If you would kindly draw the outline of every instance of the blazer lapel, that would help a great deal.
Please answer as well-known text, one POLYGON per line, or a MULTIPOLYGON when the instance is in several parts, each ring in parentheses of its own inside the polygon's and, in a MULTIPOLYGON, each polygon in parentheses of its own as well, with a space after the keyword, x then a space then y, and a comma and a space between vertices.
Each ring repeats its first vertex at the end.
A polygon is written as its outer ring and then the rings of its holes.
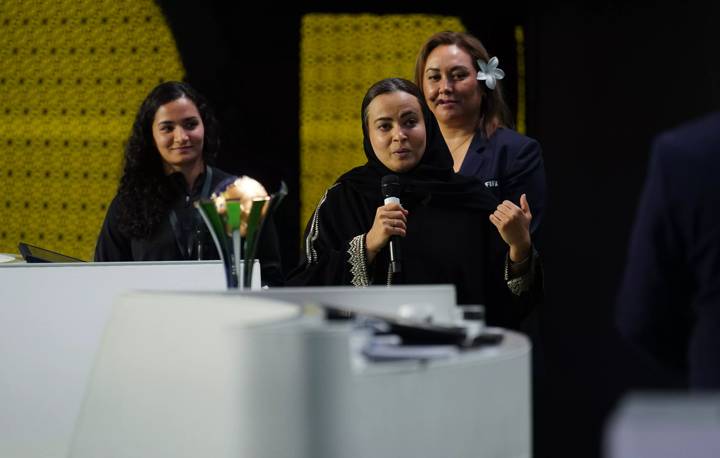
POLYGON ((475 176, 483 165, 486 159, 484 154, 482 154, 485 150, 487 142, 479 130, 478 130, 473 138, 459 172, 459 174, 466 176, 475 176))

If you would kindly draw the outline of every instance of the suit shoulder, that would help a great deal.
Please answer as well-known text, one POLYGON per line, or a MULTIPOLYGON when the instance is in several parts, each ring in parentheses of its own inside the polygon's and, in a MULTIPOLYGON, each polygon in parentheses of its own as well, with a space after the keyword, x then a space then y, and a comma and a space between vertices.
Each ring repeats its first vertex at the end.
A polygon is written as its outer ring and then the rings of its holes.
POLYGON ((716 112, 698 119, 691 121, 659 134, 654 141, 654 154, 664 158, 672 159, 678 157, 688 160, 695 158, 700 159, 711 155, 715 158, 720 158, 718 154, 720 150, 720 112, 716 112))
POLYGON ((504 147, 511 151, 518 151, 526 149, 540 150, 540 146, 538 141, 532 138, 519 133, 513 129, 501 127, 497 129, 492 138, 499 147, 504 147))

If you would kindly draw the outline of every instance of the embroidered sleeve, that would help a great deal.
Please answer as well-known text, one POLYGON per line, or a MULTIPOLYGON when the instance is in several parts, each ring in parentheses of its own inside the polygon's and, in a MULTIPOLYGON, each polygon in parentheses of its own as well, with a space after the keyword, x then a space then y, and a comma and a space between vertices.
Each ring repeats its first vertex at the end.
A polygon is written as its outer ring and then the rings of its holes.
POLYGON ((318 255, 314 245, 319 235, 319 226, 318 222, 320 209, 327 197, 328 189, 324 194, 319 203, 313 215, 310 229, 305 241, 305 247, 307 262, 309 264, 313 264, 317 262, 318 255))
POLYGON ((365 234, 360 234, 352 239, 349 243, 349 247, 347 252, 349 255, 348 263, 350 264, 350 271, 352 275, 351 284, 354 286, 359 287, 368 286, 369 284, 367 272, 367 267, 365 245, 365 234))
POLYGON ((537 259, 539 255, 533 246, 533 249, 530 256, 524 260, 513 265, 513 271, 522 273, 517 276, 512 276, 510 265, 512 262, 507 254, 505 260, 505 269, 504 277, 509 289, 514 295, 518 296, 525 292, 530 290, 535 280, 536 266, 537 259))

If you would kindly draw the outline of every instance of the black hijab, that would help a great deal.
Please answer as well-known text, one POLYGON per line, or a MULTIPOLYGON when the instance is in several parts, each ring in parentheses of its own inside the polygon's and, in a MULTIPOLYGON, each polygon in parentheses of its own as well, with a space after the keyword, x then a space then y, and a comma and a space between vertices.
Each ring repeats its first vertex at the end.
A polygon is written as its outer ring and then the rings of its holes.
POLYGON ((364 165, 351 170, 340 177, 337 181, 353 188, 366 198, 371 207, 376 207, 382 203, 381 180, 383 176, 392 174, 399 176, 402 192, 400 197, 401 202, 416 201, 431 206, 462 208, 473 210, 493 211, 498 203, 496 197, 488 191, 484 184, 472 177, 466 177, 454 174, 452 157, 434 116, 429 109, 416 85, 408 80, 397 78, 388 78, 375 83, 367 92, 362 103, 361 116, 364 149, 368 162, 364 165), (366 119, 366 110, 371 101, 380 94, 402 91, 413 95, 419 102, 424 120, 426 132, 426 149, 419 163, 410 172, 398 173, 387 168, 377 157, 371 145, 366 119))

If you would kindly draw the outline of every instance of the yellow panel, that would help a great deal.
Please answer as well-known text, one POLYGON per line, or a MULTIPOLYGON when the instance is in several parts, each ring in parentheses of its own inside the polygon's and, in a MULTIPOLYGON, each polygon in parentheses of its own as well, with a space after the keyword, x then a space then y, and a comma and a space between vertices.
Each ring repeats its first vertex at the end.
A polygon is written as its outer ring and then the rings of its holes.
POLYGON ((160 80, 181 80, 184 72, 174 40, 159 8, 153 0, 37 0, 3 2, 0 8, 0 158, 0 252, 16 252, 19 240, 29 242, 84 259, 90 259, 108 205, 116 191, 122 166, 123 144, 128 137, 135 114, 143 98, 160 80))
POLYGON ((402 77, 412 81, 416 56, 424 41, 434 33, 445 30, 465 31, 459 18, 427 15, 350 15, 308 14, 303 17, 301 29, 300 113, 301 223, 303 229, 324 191, 341 174, 353 167, 366 162, 362 145, 362 135, 359 111, 363 96, 371 84, 386 77, 402 77))

